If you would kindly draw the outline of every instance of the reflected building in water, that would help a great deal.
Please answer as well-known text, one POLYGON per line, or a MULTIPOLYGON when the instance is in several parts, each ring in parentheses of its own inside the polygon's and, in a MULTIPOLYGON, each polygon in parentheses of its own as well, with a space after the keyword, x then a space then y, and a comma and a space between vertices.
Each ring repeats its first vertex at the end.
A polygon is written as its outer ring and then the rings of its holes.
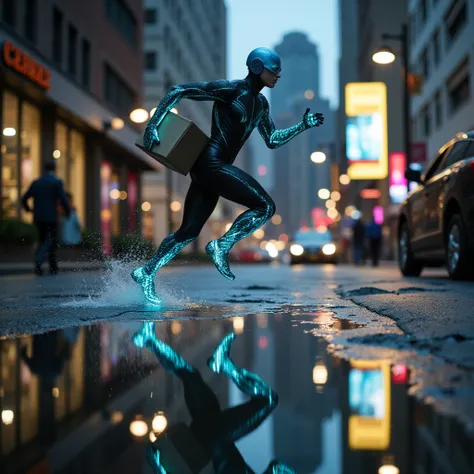
POLYGON ((293 322, 291 317, 286 315, 271 323, 275 338, 275 389, 280 398, 280 404, 274 415, 274 442, 275 456, 287 462, 300 474, 311 474, 326 461, 323 457, 323 425, 334 416, 339 406, 339 400, 336 379, 336 372, 325 349, 326 345, 321 339, 313 337, 301 331, 290 330, 293 322), (327 374, 322 368, 322 377, 316 377, 317 385, 313 380, 313 370, 316 366, 327 369, 327 374))

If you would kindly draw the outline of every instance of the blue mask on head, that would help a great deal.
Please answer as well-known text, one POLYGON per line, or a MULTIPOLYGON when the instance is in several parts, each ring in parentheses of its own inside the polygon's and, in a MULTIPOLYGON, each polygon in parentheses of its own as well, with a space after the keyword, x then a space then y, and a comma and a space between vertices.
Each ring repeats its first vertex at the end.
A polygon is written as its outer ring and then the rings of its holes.
POLYGON ((276 74, 281 72, 281 60, 279 56, 275 51, 268 48, 260 47, 250 52, 248 56, 246 64, 250 71, 255 74, 261 74, 264 68, 276 74))

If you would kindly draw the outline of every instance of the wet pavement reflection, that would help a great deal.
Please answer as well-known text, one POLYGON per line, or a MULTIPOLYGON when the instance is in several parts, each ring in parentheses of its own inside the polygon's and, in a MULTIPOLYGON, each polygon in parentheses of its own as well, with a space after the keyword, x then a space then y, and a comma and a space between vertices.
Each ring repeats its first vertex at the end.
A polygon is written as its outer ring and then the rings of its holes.
POLYGON ((474 437, 455 420, 436 413, 431 405, 420 403, 408 395, 409 368, 401 364, 392 365, 386 360, 342 360, 328 353, 327 343, 316 334, 359 327, 348 320, 335 318, 331 308, 312 311, 302 307, 299 314, 260 314, 216 320, 197 319, 126 323, 110 322, 0 340, 0 464, 2 473, 115 473, 262 473, 341 474, 474 473, 474 437))

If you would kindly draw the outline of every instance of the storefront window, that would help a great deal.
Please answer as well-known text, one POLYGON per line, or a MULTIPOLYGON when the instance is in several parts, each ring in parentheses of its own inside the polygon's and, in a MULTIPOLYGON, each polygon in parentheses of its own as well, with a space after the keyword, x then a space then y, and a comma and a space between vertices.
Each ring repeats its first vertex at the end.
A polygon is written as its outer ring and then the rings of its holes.
MULTIPOLYGON (((21 109, 22 107, 21 145, 22 149, 21 160, 21 196, 27 190, 33 180, 38 178, 41 174, 40 155, 40 111, 30 103, 26 102, 22 102, 21 109)), ((22 212, 22 218, 26 221, 32 221, 32 213, 22 212)))
POLYGON ((82 225, 84 224, 85 214, 85 140, 84 136, 75 130, 71 130, 71 149, 69 154, 71 159, 70 168, 70 177, 68 191, 72 194, 73 204, 76 208, 79 219, 82 225))
POLYGON ((55 148, 53 154, 53 156, 56 161, 56 176, 63 181, 65 190, 69 186, 67 168, 68 152, 68 139, 67 141, 68 128, 63 122, 57 121, 55 125, 55 148))
POLYGON ((5 91, 3 94, 3 123, 1 152, 2 156, 2 215, 8 218, 17 217, 19 208, 18 197, 18 143, 19 135, 18 131, 19 111, 19 99, 14 95, 5 91))

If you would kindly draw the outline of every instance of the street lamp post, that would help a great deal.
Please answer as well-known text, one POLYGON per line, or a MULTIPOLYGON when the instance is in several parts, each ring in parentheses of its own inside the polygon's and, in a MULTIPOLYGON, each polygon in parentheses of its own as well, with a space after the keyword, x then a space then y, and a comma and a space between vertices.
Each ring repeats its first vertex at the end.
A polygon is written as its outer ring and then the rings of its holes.
MULTIPOLYGON (((388 34, 383 34, 382 36, 383 40, 395 40, 400 42, 402 46, 403 83, 403 98, 404 108, 403 112, 404 130, 404 145, 406 157, 406 167, 409 168, 411 161, 411 138, 410 115, 410 97, 408 85, 409 74, 408 69, 409 64, 408 49, 408 34, 407 25, 405 22, 402 26, 401 34, 396 35, 388 34)), ((373 56, 373 61, 380 64, 388 64, 394 61, 395 56, 389 47, 382 47, 373 56)))

